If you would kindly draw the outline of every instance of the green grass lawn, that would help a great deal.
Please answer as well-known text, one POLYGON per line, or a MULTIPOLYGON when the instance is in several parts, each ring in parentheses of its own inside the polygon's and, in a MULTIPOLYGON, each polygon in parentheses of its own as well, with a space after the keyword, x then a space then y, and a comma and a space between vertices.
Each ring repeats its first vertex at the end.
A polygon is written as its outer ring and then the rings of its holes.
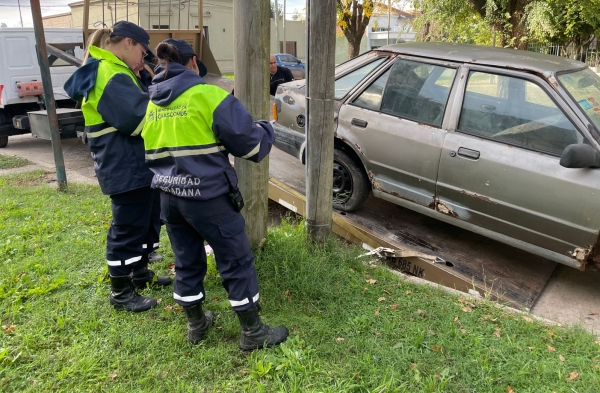
MULTIPOLYGON (((356 257, 364 251, 332 239, 324 248, 308 247, 302 224, 286 221, 279 227, 270 229, 267 242, 256 253, 264 320, 272 325, 285 324, 291 331, 287 344, 267 350, 244 353, 237 348, 239 328, 213 264, 206 279, 207 307, 216 312, 216 322, 203 343, 194 347, 185 341, 186 320, 183 311, 174 302, 169 288, 143 291, 162 300, 157 308, 143 314, 116 312, 109 307, 104 250, 106 231, 110 221, 109 199, 101 194, 98 187, 70 183, 68 193, 60 193, 45 184, 43 171, 0 177, 0 323, 0 391, 7 392, 378 392, 536 392, 600 392, 600 346, 594 337, 582 330, 546 326, 524 315, 509 313, 487 301, 474 302, 434 288, 403 282, 378 264, 366 264, 356 257)), ((153 265, 155 271, 166 274, 174 258, 163 230, 162 249, 166 261, 153 265)))
POLYGON ((7 169, 19 167, 31 164, 28 160, 18 157, 11 156, 7 156, 2 154, 0 154, 0 169, 7 169))

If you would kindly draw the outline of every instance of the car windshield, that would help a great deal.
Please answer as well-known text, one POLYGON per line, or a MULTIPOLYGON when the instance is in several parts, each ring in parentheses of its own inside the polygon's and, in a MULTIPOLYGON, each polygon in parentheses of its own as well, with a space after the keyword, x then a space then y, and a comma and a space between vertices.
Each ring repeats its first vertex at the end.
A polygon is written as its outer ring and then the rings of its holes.
POLYGON ((571 73, 559 75, 558 78, 563 87, 567 90, 594 124, 599 131, 600 129, 600 77, 590 69, 588 68, 583 70, 571 73))

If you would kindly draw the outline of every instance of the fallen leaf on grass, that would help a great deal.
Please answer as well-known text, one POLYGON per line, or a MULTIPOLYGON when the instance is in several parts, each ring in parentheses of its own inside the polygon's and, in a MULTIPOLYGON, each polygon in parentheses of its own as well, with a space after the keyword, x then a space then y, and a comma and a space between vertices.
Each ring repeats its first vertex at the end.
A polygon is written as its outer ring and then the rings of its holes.
POLYGON ((16 328, 15 325, 10 324, 8 325, 2 325, 3 333, 5 334, 9 334, 13 332, 15 332, 16 328))
POLYGON ((179 312, 183 310, 183 307, 181 306, 177 306, 173 309, 178 312, 179 312))
POLYGON ((556 334, 557 333, 553 330, 549 330, 548 333, 547 333, 550 338, 553 338, 556 334))
POLYGON ((494 332, 493 335, 498 338, 500 338, 502 329, 501 327, 497 327, 494 332))
POLYGON ((412 291, 411 290, 407 290, 406 293, 407 295, 412 293, 412 291))
POLYGON ((370 280, 366 280, 366 282, 372 285, 376 283, 378 281, 374 279, 368 279, 370 280))
POLYGON ((169 305, 165 307, 164 310, 172 310, 173 308, 173 306, 171 305, 169 305))
POLYGON ((466 330, 462 328, 458 329, 464 334, 467 334, 467 330, 466 330))
POLYGON ((559 358, 561 362, 564 362, 565 361, 565 357, 563 355, 559 355, 559 358))
POLYGON ((248 370, 245 370, 243 369, 239 371, 239 374, 243 376, 247 375, 248 374, 248 370))
POLYGON ((431 348, 435 351, 441 351, 442 348, 439 346, 435 345, 431 348))
POLYGON ((378 302, 381 302, 386 300, 386 298, 384 297, 379 297, 378 300, 378 302))
POLYGON ((472 312, 472 309, 468 307, 462 307, 462 309, 461 307, 462 311, 469 313, 472 312))
POLYGON ((380 315, 380 311, 378 310, 376 310, 374 314, 375 316, 379 316, 380 315))
POLYGON ((162 302, 162 298, 158 298, 157 300, 157 304, 160 304, 162 302))
POLYGON ((589 313, 588 314, 588 315, 593 316, 595 316, 599 314, 595 312, 591 312, 589 313))
POLYGON ((423 310, 419 309, 415 312, 420 315, 424 315, 425 313, 423 310))
POLYGON ((115 373, 111 374, 110 373, 109 378, 110 378, 114 380, 117 376, 117 374, 113 374, 115 373))
POLYGON ((364 288, 362 291, 363 296, 368 290, 368 288, 364 288))
POLYGON ((567 381, 571 382, 572 381, 578 378, 579 375, 578 372, 571 372, 569 376, 568 378, 567 376, 567 381))
POLYGON ((173 263, 169 264, 167 266, 168 269, 173 269, 175 266, 175 264, 173 263))
POLYGON ((529 323, 533 322, 533 319, 529 317, 525 316, 521 317, 524 318, 522 319, 529 323))
POLYGON ((339 342, 343 342, 345 339, 346 338, 339 337, 335 339, 337 340, 335 341, 339 342))
POLYGON ((393 304, 389 307, 393 310, 396 310, 399 306, 397 304, 393 304))
POLYGON ((267 240, 268 239, 265 238, 261 239, 261 240, 258 245, 258 249, 261 250, 262 250, 262 249, 264 245, 267 240))
POLYGON ((549 345, 547 345, 547 347, 548 351, 553 352, 555 352, 555 348, 549 345))
POLYGON ((508 385, 507 388, 507 393, 515 393, 513 389, 512 389, 510 385, 508 385))
POLYGON ((529 346, 528 349, 533 350, 536 348, 532 346, 529 346))
POLYGON ((410 363, 410 367, 413 368, 417 367, 417 364, 413 363, 410 363))
POLYGON ((387 293, 386 294, 391 296, 391 292, 387 290, 383 290, 383 292, 387 293))

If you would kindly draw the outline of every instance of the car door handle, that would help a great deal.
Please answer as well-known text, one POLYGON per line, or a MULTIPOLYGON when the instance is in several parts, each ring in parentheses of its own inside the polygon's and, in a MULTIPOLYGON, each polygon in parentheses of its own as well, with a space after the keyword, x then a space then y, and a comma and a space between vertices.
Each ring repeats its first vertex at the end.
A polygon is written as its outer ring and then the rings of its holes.
POLYGON ((458 149, 458 155, 467 158, 477 160, 480 156, 480 152, 478 151, 473 150, 462 147, 458 149))
POLYGON ((351 122, 352 125, 362 128, 366 128, 368 124, 368 122, 360 119, 354 118, 353 118, 351 122))

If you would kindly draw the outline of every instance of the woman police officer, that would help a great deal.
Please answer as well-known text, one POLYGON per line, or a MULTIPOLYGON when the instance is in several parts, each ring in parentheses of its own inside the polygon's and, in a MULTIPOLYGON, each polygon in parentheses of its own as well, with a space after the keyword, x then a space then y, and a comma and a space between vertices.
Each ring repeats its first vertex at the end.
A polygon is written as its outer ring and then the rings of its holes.
POLYGON ((88 142, 94 162, 94 169, 103 193, 110 196, 113 216, 107 235, 107 247, 106 254, 111 286, 110 303, 117 309, 137 312, 147 310, 156 305, 156 300, 139 295, 134 288, 143 288, 149 285, 168 285, 173 281, 167 276, 157 277, 148 267, 148 255, 159 242, 154 231, 150 231, 153 199, 153 190, 150 186, 153 174, 145 164, 143 140, 140 135, 148 102, 148 94, 134 73, 148 51, 149 36, 142 28, 132 23, 123 21, 115 24, 112 29, 100 29, 93 34, 88 45, 89 56, 85 65, 78 69, 65 84, 65 90, 74 100, 81 100, 88 142))
POLYGON ((288 330, 284 327, 271 328, 263 323, 258 314, 259 290, 254 260, 244 228, 246 222, 227 195, 237 182, 236 174, 228 159, 228 153, 256 162, 261 161, 270 151, 274 138, 274 132, 268 121, 253 122, 250 115, 237 99, 218 87, 206 84, 198 74, 197 56, 191 46, 183 40, 167 39, 157 46, 156 52, 159 62, 156 75, 149 89, 150 101, 142 134, 145 144, 147 164, 155 174, 152 185, 161 190, 161 210, 175 256, 176 277, 174 287, 174 300, 184 308, 188 321, 187 339, 195 345, 202 340, 213 319, 212 311, 203 312, 202 303, 205 297, 203 282, 207 269, 204 241, 214 249, 216 263, 230 302, 240 321, 241 329, 239 347, 245 351, 279 344, 287 338, 288 330))

